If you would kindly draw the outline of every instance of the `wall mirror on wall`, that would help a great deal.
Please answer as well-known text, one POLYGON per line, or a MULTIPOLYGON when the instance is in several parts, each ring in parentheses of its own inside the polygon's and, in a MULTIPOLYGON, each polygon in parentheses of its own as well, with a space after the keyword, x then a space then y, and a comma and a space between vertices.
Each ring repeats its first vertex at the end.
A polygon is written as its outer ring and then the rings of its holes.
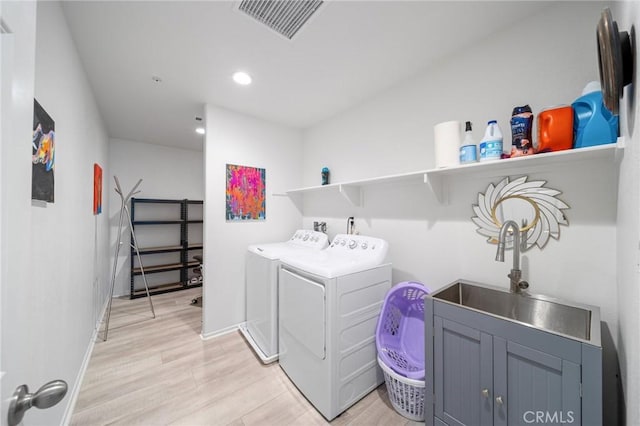
MULTIPOLYGON (((508 220, 514 220, 521 225, 520 232, 526 232, 526 249, 536 245, 541 249, 546 245, 550 238, 559 239, 560 235, 560 225, 569 225, 563 210, 570 207, 557 197, 562 191, 544 187, 546 181, 527 181, 527 176, 522 176, 510 182, 507 176, 497 184, 490 183, 485 192, 478 194, 478 204, 472 206, 476 216, 472 217, 472 221, 478 226, 477 232, 487 238, 487 242, 491 244, 497 244, 499 231, 503 223, 508 220)), ((512 238, 507 238, 507 248, 512 248, 512 238)))

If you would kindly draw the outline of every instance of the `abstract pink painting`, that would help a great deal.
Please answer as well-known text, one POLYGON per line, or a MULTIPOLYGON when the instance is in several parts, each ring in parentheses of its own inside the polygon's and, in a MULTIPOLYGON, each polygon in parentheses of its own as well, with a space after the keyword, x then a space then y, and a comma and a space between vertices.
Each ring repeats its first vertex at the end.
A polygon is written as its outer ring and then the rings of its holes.
POLYGON ((266 180, 266 174, 265 169, 245 166, 226 164, 226 221, 249 220, 265 220, 266 216, 265 196, 266 180))

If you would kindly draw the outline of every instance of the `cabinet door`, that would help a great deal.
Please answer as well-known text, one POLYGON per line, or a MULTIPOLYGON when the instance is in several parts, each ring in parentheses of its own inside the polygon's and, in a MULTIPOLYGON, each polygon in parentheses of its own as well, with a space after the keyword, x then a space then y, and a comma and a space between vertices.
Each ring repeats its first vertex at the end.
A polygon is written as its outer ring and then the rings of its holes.
POLYGON ((495 376, 494 425, 510 425, 538 423, 555 424, 581 424, 580 369, 579 365, 548 354, 498 337, 494 337, 494 370, 495 376))
POLYGON ((475 329, 435 316, 434 321, 434 375, 435 413, 438 418, 450 425, 491 425, 493 416, 492 384, 493 380, 492 345, 492 337, 475 329))

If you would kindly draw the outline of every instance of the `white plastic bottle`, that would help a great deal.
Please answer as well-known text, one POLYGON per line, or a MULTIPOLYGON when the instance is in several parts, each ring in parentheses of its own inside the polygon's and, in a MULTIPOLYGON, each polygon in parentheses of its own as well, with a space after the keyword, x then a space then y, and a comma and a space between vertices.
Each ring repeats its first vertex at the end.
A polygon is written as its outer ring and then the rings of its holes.
POLYGON ((489 121, 483 138, 480 144, 480 162, 487 161, 498 160, 502 157, 503 141, 503 135, 499 126, 496 120, 489 121))
POLYGON ((460 148, 460 164, 472 163, 477 161, 477 146, 472 134, 472 126, 470 121, 466 121, 465 130, 465 137, 460 148))

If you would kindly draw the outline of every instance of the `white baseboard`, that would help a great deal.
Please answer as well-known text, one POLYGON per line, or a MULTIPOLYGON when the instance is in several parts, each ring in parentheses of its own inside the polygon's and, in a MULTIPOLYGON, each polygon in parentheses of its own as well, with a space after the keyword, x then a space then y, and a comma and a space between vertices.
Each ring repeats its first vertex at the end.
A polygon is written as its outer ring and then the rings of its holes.
POLYGON ((106 298, 101 314, 96 324, 82 362, 81 367, 76 378, 73 388, 70 393, 69 401, 64 413, 61 424, 64 426, 68 426, 70 423, 83 381, 87 369, 92 355, 96 340, 98 337, 100 326, 104 318, 108 304, 108 298, 106 298))
POLYGON ((222 336, 233 332, 238 330, 239 326, 243 323, 239 323, 225 328, 208 333, 201 333, 200 336, 202 340, 207 340, 222 336))

